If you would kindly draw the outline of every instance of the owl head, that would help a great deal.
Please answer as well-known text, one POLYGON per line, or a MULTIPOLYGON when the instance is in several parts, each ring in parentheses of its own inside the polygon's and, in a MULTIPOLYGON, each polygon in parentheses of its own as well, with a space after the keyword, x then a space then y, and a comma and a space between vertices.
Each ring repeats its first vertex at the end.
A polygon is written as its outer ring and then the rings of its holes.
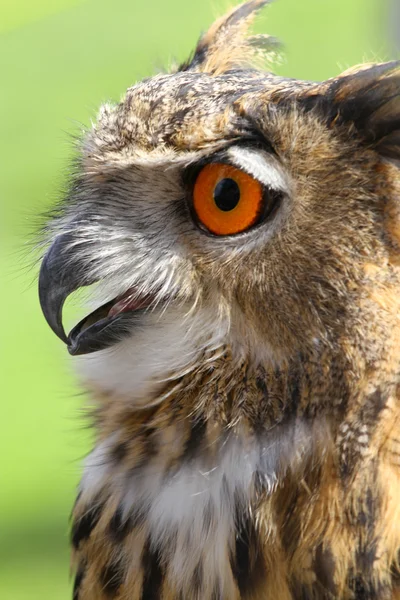
POLYGON ((252 0, 233 9, 202 36, 191 58, 168 74, 157 74, 130 87, 119 104, 102 106, 96 121, 81 141, 68 193, 50 217, 44 233, 49 246, 42 263, 39 284, 40 302, 47 321, 82 366, 86 379, 105 391, 114 391, 148 404, 159 382, 210 367, 216 359, 236 364, 282 366, 327 352, 353 373, 361 374, 389 363, 397 349, 400 270, 400 176, 400 64, 396 62, 360 66, 321 83, 282 78, 255 67, 262 53, 273 59, 277 42, 268 36, 247 36, 252 17, 268 1, 252 0), (66 334, 61 320, 64 301, 76 289, 96 283, 96 298, 101 305, 66 334))

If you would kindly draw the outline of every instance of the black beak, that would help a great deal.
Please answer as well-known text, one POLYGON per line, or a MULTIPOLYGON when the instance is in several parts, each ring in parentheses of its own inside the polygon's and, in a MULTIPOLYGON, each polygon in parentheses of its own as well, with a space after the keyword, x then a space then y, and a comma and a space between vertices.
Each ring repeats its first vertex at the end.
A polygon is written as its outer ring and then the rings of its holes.
POLYGON ((81 287, 93 284, 100 279, 89 277, 87 273, 90 269, 81 264, 77 258, 73 247, 71 234, 65 234, 58 237, 52 245, 45 256, 42 263, 39 276, 39 298, 42 310, 47 322, 53 331, 67 346, 70 354, 75 355, 91 353, 111 346, 130 334, 134 325, 140 323, 140 317, 145 312, 145 308, 131 312, 124 312, 110 317, 109 313, 114 301, 109 302, 97 309, 77 324, 67 336, 62 323, 62 311, 66 298, 72 293, 81 287))
POLYGON ((49 249, 42 262, 39 277, 39 298, 41 307, 47 322, 55 334, 64 342, 68 345, 68 339, 65 333, 62 322, 62 311, 66 298, 73 292, 85 285, 89 285, 95 281, 84 280, 82 273, 82 269, 77 264, 71 249, 72 238, 70 234, 65 234, 58 237, 49 249))
POLYGON ((96 279, 89 279, 84 274, 82 265, 78 264, 75 254, 72 249, 72 235, 67 233, 60 236, 53 242, 43 260, 39 275, 39 299, 42 310, 47 322, 58 337, 69 346, 70 340, 65 333, 62 321, 62 311, 65 301, 70 294, 81 287, 95 283, 96 279))

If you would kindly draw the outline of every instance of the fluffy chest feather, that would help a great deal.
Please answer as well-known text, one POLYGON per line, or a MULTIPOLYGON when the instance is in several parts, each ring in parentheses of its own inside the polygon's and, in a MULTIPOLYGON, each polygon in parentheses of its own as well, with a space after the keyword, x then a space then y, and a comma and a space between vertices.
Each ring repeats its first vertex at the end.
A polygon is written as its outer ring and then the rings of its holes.
POLYGON ((271 496, 289 472, 298 472, 321 442, 322 427, 311 429, 305 422, 289 420, 259 436, 242 425, 228 431, 199 417, 189 417, 186 421, 159 429, 143 428, 135 440, 123 442, 118 432, 105 438, 87 458, 78 501, 76 506, 73 538, 78 556, 90 552, 94 589, 98 586, 111 555, 120 575, 119 587, 128 586, 131 577, 146 578, 142 557, 150 553, 152 557, 148 577, 154 577, 155 567, 164 574, 159 584, 165 598, 176 598, 180 592, 186 598, 236 598, 244 582, 241 578, 242 569, 256 569, 258 577, 264 578, 265 566, 261 558, 265 532, 258 521, 257 514, 261 498, 271 496), (89 546, 85 545, 87 537, 90 541, 89 546))

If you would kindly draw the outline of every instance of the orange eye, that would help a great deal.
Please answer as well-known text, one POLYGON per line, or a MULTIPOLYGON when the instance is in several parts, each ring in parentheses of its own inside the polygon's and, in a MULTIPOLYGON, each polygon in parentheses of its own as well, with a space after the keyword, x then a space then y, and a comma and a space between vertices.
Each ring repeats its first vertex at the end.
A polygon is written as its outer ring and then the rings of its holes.
POLYGON ((217 235, 230 235, 245 231, 258 221, 263 211, 263 187, 258 181, 246 173, 230 165, 219 163, 209 163, 201 170, 196 179, 193 192, 193 205, 197 217, 207 230, 217 235))

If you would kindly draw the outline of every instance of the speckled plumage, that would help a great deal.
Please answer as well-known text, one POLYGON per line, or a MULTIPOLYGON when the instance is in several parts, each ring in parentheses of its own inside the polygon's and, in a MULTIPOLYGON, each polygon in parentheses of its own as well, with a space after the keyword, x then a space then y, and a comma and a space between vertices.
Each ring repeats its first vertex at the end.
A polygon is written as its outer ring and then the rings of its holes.
POLYGON ((62 273, 73 269, 84 285, 100 280, 102 298, 112 298, 132 288, 155 297, 152 307, 138 316, 127 337, 111 347, 75 359, 92 398, 96 445, 88 457, 73 514, 72 539, 75 578, 74 600, 236 600, 388 600, 400 598, 400 364, 400 176, 400 123, 399 64, 365 65, 322 83, 284 79, 247 66, 261 42, 273 51, 274 39, 245 37, 251 14, 267 2, 254 0, 234 10, 205 33, 191 59, 174 72, 155 76, 130 88, 119 105, 102 107, 97 122, 83 139, 77 173, 67 197, 51 220, 48 231, 53 245, 64 239, 62 273), (193 167, 219 152, 237 165, 245 160, 249 171, 284 182, 285 190, 277 215, 243 234, 218 238, 198 229, 191 216, 187 179, 193 167))

